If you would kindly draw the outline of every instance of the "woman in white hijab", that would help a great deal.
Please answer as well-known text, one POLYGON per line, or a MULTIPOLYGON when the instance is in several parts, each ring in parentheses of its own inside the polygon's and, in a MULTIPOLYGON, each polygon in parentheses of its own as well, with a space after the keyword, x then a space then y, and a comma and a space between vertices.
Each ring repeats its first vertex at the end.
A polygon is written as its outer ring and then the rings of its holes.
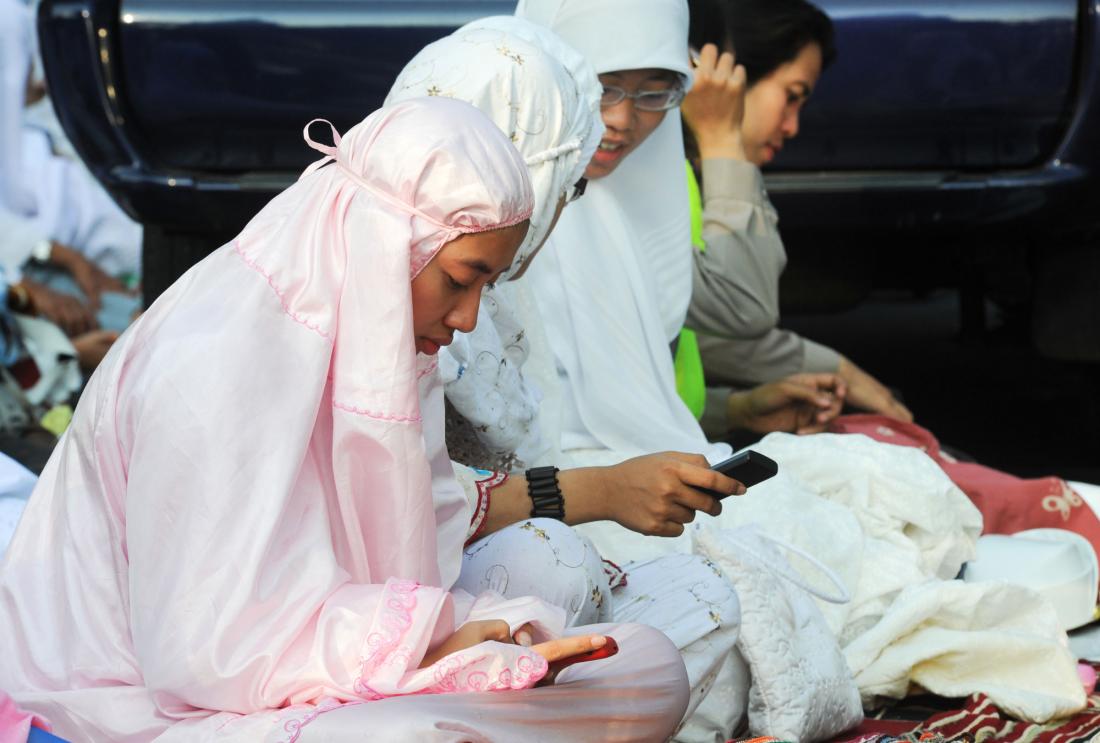
MULTIPOLYGON (((387 102, 426 96, 451 96, 476 104, 512 139, 529 167, 535 198, 531 229, 511 268, 485 295, 477 329, 460 335, 440 355, 449 404, 448 445, 452 459, 508 470, 533 455, 563 460, 556 450, 555 379, 539 379, 537 384, 549 393, 539 409, 540 390, 523 378, 533 352, 551 355, 526 281, 507 280, 522 275, 548 234, 590 160, 603 130, 598 113, 602 88, 590 64, 549 30, 518 18, 490 18, 471 23, 421 51, 398 76, 387 102)), ((637 619, 665 631, 682 651, 692 688, 689 715, 709 690, 720 663, 737 641, 739 610, 734 590, 712 565, 697 556, 674 555, 637 565, 605 566, 591 543, 558 520, 528 517, 532 505, 526 480, 503 473, 479 473, 457 464, 455 469, 472 502, 474 517, 458 586, 474 594, 493 589, 507 596, 536 595, 565 609, 570 624, 637 619)), ((595 516, 590 502, 614 500, 636 515, 663 495, 669 463, 704 477, 713 475, 690 457, 672 462, 667 455, 650 455, 614 467, 575 469, 558 473, 563 496, 563 521, 576 524, 595 516)), ((677 735, 677 740, 703 740, 730 733, 731 724, 705 724, 692 717, 677 735)), ((716 502, 693 491, 684 494, 712 512, 716 502)), ((733 717, 740 712, 732 702, 725 713, 733 717)), ((638 529, 641 524, 619 517, 624 524, 638 529)))
POLYGON ((629 0, 587 2, 549 0, 519 3, 517 14, 548 26, 587 57, 604 83, 649 97, 631 100, 633 120, 611 122, 587 174, 592 178, 583 201, 563 215, 545 255, 528 277, 546 326, 563 392, 563 427, 560 446, 580 464, 609 464, 630 456, 668 449, 697 452, 716 462, 730 453, 729 446, 708 444, 695 418, 677 395, 670 345, 681 329, 691 294, 690 225, 684 179, 655 177, 657 173, 679 173, 683 168, 683 143, 678 116, 669 116, 692 79, 687 56, 687 8, 677 0, 646 0, 644 9, 629 0))

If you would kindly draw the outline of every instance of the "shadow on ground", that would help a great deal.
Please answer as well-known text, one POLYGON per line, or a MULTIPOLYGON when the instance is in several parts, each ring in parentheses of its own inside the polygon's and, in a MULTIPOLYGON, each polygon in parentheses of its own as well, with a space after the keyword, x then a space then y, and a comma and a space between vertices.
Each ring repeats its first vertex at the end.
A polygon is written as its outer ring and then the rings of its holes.
POLYGON ((1027 329, 1001 323, 992 312, 992 328, 978 339, 962 341, 959 330, 957 294, 945 290, 918 300, 909 295, 878 294, 851 311, 828 315, 793 315, 784 318, 784 326, 838 349, 890 386, 900 390, 918 422, 933 432, 941 442, 968 453, 982 463, 1025 477, 1055 474, 1063 477, 1100 483, 1100 365, 1079 365, 1040 358, 1029 346, 1027 329))

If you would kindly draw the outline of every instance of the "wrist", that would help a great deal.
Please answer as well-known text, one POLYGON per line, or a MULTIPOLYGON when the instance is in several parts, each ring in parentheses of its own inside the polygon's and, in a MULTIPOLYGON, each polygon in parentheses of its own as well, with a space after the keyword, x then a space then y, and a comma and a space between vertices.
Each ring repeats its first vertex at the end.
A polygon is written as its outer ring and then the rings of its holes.
POLYGON ((565 504, 566 524, 581 524, 610 518, 607 503, 607 485, 609 468, 601 467, 588 467, 567 470, 560 472, 558 477, 565 504))
POLYGON ((49 263, 70 271, 75 264, 77 256, 76 252, 69 248, 54 241, 51 245, 49 263))
POLYGON ((747 428, 746 421, 748 417, 747 411, 750 393, 745 391, 738 391, 730 394, 727 400, 726 407, 726 417, 728 430, 731 430, 747 428))
POLYGON ((743 161, 747 160, 740 133, 730 133, 719 136, 697 138, 698 149, 701 159, 730 158, 743 161))

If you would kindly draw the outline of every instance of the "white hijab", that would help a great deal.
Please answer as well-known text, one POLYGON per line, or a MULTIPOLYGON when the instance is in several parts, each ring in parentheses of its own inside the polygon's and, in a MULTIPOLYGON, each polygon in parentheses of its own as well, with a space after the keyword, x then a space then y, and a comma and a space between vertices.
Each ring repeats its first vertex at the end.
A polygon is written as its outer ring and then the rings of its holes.
MULTIPOLYGON (((703 453, 713 460, 727 456, 730 447, 708 443, 697 422, 677 393, 670 344, 682 328, 691 294, 690 208, 683 173, 684 152, 678 114, 671 110, 652 135, 610 175, 590 183, 583 199, 565 211, 542 256, 528 273, 564 386, 565 408, 560 448, 573 453, 576 464, 611 462, 654 451, 673 450, 703 453)), ((548 26, 588 58, 598 73, 657 67, 679 73, 688 86, 692 76, 687 55, 688 10, 684 0, 520 0, 516 14, 548 26)))
POLYGON ((598 108, 601 89, 596 74, 582 56, 545 28, 514 17, 495 17, 478 20, 425 47, 400 73, 385 103, 427 96, 446 96, 470 102, 491 118, 513 141, 528 166, 535 198, 531 228, 510 271, 483 295, 477 328, 469 334, 456 334, 453 344, 438 354, 448 400, 474 431, 480 446, 474 447, 447 430, 453 457, 467 463, 508 468, 545 454, 559 438, 552 416, 541 416, 539 405, 553 399, 553 388, 536 389, 525 380, 520 371, 532 352, 532 343, 549 358, 536 314, 520 283, 508 281, 547 235, 559 200, 582 175, 604 131, 598 108))

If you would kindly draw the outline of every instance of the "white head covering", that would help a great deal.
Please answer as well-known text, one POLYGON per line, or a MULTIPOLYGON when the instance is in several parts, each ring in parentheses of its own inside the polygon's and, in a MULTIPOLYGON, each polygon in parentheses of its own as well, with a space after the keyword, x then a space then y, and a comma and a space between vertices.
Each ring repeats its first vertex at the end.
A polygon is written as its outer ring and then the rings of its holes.
MULTIPOLYGON (((683 176, 684 156, 679 117, 673 110, 643 144, 610 175, 590 183, 585 196, 563 214, 546 252, 528 275, 566 386, 566 419, 561 439, 562 450, 604 450, 598 461, 618 460, 644 453, 671 449, 704 453, 713 459, 724 457, 729 447, 709 445, 698 424, 677 393, 670 344, 681 330, 690 298, 692 277, 688 196, 683 176)), ((598 72, 653 68, 675 71, 690 85, 687 45, 688 10, 684 0, 520 0, 516 14, 547 25, 586 56, 598 72)))
MULTIPOLYGON (((535 201, 531 228, 506 279, 515 272, 545 238, 561 196, 581 177, 604 131, 599 114, 601 87, 595 73, 582 56, 545 28, 511 16, 478 20, 425 47, 399 74, 386 103, 426 96, 446 96, 468 101, 490 117, 511 139, 528 165, 535 201)), ((538 449, 540 436, 536 420, 541 396, 525 382, 519 370, 530 353, 530 328, 515 315, 515 285, 503 284, 484 293, 477 329, 469 334, 456 334, 453 344, 440 352, 440 364, 448 399, 477 435, 477 447, 448 430, 448 442, 456 459, 470 464, 505 466, 518 449, 538 449)))

